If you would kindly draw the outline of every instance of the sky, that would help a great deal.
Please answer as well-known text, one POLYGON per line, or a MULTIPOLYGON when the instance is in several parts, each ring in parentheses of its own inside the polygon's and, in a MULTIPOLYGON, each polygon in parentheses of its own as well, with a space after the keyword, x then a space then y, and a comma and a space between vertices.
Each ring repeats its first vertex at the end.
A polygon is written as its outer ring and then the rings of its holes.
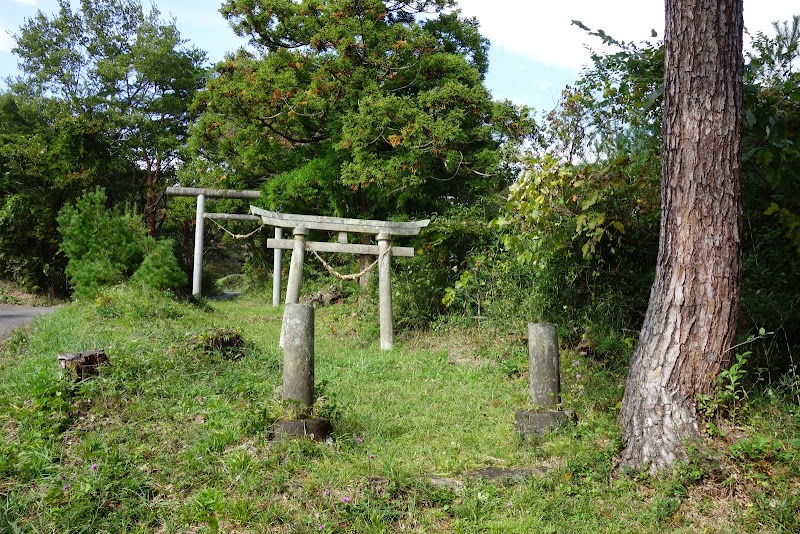
MULTIPOLYGON (((601 29, 616 39, 637 42, 650 39, 652 30, 662 37, 664 25, 663 0, 458 0, 462 15, 479 19, 482 34, 490 40, 490 65, 486 80, 487 86, 496 99, 508 99, 518 104, 525 104, 539 111, 546 111, 553 108, 563 88, 577 79, 582 68, 591 62, 588 47, 600 50, 599 40, 570 23, 576 19, 592 29, 601 29)), ((164 18, 174 18, 183 38, 206 52, 211 63, 221 60, 225 54, 238 48, 245 42, 236 36, 218 12, 223 0, 153 0, 164 18)), ((0 0, 4 7, 0 12, 0 80, 16 74, 16 57, 10 52, 14 45, 13 36, 25 19, 34 16, 38 9, 50 15, 57 11, 57 0, 0 0)), ((758 30, 770 34, 772 21, 789 19, 800 11, 797 0, 745 0, 744 13, 746 28, 754 35, 758 30)), ((0 81, 0 91, 7 86, 0 81)))

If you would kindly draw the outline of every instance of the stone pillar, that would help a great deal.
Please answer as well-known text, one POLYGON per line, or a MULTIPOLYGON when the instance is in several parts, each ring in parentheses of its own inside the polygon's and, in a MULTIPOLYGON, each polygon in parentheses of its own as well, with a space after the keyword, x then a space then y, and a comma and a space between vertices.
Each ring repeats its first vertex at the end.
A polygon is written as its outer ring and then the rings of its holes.
POLYGON ((203 248, 204 228, 205 196, 201 194, 197 196, 196 221, 194 250, 193 263, 193 271, 192 296, 201 296, 203 248))
POLYGON ((529 393, 531 402, 534 406, 533 410, 519 410, 515 412, 516 429, 523 437, 528 438, 544 434, 555 427, 575 422, 577 418, 572 412, 558 410, 560 395, 559 355, 556 324, 530 323, 528 327, 529 355, 529 393))
POLYGON ((532 403, 541 408, 554 408, 560 401, 560 383, 558 342, 556 326, 552 324, 536 323, 530 323, 528 327, 529 347, 529 367, 530 385, 529 392, 532 403))
POLYGON ((293 232, 294 238, 294 247, 292 253, 289 275, 287 285, 286 304, 295 304, 299 302, 300 293, 302 281, 302 274, 305 252, 305 246, 308 230, 305 226, 300 226, 295 228, 293 232))
POLYGON ((281 397, 287 404, 292 413, 288 417, 279 419, 271 426, 271 440, 278 440, 296 438, 306 438, 318 441, 325 441, 333 431, 330 421, 314 416, 312 412, 314 397, 314 309, 312 305, 286 304, 284 312, 284 323, 285 336, 283 382, 281 389, 281 397))
MULTIPOLYGON (((280 305, 281 281, 281 271, 283 250, 279 248, 272 249, 274 254, 273 271, 273 306, 276 307, 280 305)), ((283 229, 277 226, 274 231, 275 240, 282 239, 283 235, 283 229)))
POLYGON ((298 404, 298 413, 303 413, 307 415, 314 402, 314 309, 312 305, 292 304, 287 304, 284 311, 284 361, 282 395, 283 399, 298 404))
POLYGON ((392 351, 394 338, 393 331, 392 298, 391 279, 391 269, 390 234, 386 233, 380 233, 377 237, 379 253, 378 263, 379 273, 379 304, 380 326, 380 348, 384 351, 392 351))

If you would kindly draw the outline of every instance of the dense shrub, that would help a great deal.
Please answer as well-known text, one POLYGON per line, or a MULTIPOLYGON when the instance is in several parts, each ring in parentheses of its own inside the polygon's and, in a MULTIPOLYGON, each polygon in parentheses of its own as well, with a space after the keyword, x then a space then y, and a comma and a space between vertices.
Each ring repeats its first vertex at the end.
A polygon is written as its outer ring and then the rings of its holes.
POLYGON ((74 204, 68 204, 60 211, 57 219, 59 232, 63 238, 61 249, 68 259, 66 271, 74 296, 81 298, 92 298, 99 289, 122 282, 133 276, 133 282, 155 289, 182 289, 186 284, 186 276, 181 270, 173 251, 174 245, 171 240, 157 241, 148 236, 140 216, 114 208, 107 208, 107 199, 103 188, 98 188, 94 191, 85 193, 74 204))
POLYGON ((469 270, 470 256, 492 248, 497 249, 497 234, 490 229, 491 209, 477 205, 470 207, 455 207, 445 215, 432 217, 430 225, 421 232, 419 236, 410 242, 416 249, 415 258, 394 261, 394 289, 393 294, 396 325, 401 328, 417 328, 427 326, 443 313, 454 312, 472 315, 481 313, 479 309, 486 296, 461 295, 457 298, 447 298, 449 289, 457 283, 464 270, 469 270))
POLYGON ((168 239, 154 242, 151 249, 146 254, 143 261, 131 278, 131 282, 143 285, 152 289, 163 290, 169 289, 178 291, 185 288, 187 284, 187 275, 180 267, 174 252, 174 241, 168 239))
POLYGON ((515 254, 518 262, 527 266, 536 277, 530 291, 535 304, 537 320, 560 323, 563 332, 579 335, 594 329, 605 330, 612 324, 618 329, 636 330, 646 307, 656 259, 659 215, 658 154, 632 155, 589 164, 569 164, 547 154, 528 159, 528 171, 511 190, 510 198, 511 212, 497 221, 506 231, 505 244, 515 254))
POLYGON ((132 274, 143 258, 145 237, 145 231, 139 217, 129 213, 122 213, 116 209, 108 209, 106 205, 107 198, 105 192, 101 187, 92 192, 85 193, 74 204, 67 204, 61 210, 57 218, 59 232, 63 238, 61 249, 68 259, 66 273, 75 296, 82 297, 91 297, 102 287, 119 283, 132 274))

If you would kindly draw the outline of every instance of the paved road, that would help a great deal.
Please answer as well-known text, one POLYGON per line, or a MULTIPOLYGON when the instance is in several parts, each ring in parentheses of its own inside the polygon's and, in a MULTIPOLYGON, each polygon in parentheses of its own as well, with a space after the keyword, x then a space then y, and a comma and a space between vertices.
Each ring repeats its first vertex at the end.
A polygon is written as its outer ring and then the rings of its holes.
POLYGON ((5 340, 17 326, 21 326, 29 323, 41 314, 53 312, 57 307, 28 307, 22 306, 0 305, 0 341, 5 340))

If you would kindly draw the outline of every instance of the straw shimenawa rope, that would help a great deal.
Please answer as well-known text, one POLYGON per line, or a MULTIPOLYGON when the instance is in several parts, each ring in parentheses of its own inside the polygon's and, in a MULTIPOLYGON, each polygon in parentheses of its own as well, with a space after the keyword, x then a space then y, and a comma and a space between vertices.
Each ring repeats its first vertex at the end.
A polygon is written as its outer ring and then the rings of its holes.
POLYGON ((358 273, 346 275, 344 275, 338 272, 331 266, 311 247, 309 243, 306 243, 306 250, 310 251, 322 264, 331 275, 343 281, 349 281, 359 279, 371 271, 379 262, 382 256, 391 252, 391 246, 385 251, 371 264, 358 273))
POLYGON ((214 218, 206 218, 210 220, 226 233, 230 236, 235 239, 245 239, 251 237, 264 228, 264 225, 259 226, 257 229, 247 234, 235 234, 230 231, 217 222, 214 218))

